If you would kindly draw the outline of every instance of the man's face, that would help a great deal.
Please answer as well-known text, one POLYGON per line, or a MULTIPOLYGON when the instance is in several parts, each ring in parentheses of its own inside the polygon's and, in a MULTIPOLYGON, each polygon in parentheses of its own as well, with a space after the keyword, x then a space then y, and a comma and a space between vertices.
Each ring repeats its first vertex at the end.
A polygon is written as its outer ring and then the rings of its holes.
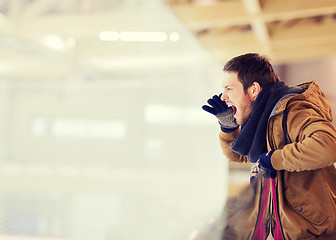
POLYGON ((224 71, 223 90, 222 97, 221 95, 221 100, 226 102, 227 105, 232 107, 234 111, 234 116, 236 120, 236 123, 240 125, 244 125, 247 121, 252 111, 252 108, 255 98, 254 94, 252 94, 251 87, 247 89, 246 94, 242 84, 238 79, 238 73, 234 72, 228 72, 224 71))

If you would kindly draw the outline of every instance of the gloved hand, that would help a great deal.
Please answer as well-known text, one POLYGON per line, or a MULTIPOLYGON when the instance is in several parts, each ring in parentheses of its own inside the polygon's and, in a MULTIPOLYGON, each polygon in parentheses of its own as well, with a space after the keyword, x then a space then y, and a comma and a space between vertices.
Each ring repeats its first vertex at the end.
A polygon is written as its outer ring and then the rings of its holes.
POLYGON ((219 96, 215 95, 207 101, 210 106, 206 105, 202 105, 202 109, 216 116, 217 117, 222 130, 226 132, 230 132, 235 130, 237 129, 239 125, 235 123, 235 119, 233 115, 233 111, 232 107, 229 107, 225 102, 220 99, 221 93, 219 96))
POLYGON ((260 162, 256 162, 252 167, 250 171, 250 183, 251 183, 257 178, 260 173, 260 172, 264 172, 264 170, 259 167, 261 167, 259 163, 260 162))
POLYGON ((258 161, 261 169, 264 171, 264 177, 266 178, 270 178, 274 179, 276 176, 276 171, 273 167, 271 163, 271 157, 274 151, 274 150, 269 151, 271 152, 261 154, 258 161))

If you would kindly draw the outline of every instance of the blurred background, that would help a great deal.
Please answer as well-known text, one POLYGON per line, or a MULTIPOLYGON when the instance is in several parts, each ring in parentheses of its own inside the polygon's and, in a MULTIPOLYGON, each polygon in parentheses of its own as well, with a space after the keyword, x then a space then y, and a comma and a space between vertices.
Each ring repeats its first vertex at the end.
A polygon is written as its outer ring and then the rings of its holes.
POLYGON ((191 240, 215 217, 220 214, 227 197, 234 194, 249 181, 249 165, 230 165, 221 152, 218 142, 218 125, 216 120, 200 108, 211 95, 221 93, 222 65, 234 56, 249 52, 258 52, 269 57, 280 77, 289 85, 315 80, 326 94, 335 113, 336 105, 336 1, 330 0, 141 0, 0 0, 0 240, 126 240, 130 239, 149 240, 191 240))

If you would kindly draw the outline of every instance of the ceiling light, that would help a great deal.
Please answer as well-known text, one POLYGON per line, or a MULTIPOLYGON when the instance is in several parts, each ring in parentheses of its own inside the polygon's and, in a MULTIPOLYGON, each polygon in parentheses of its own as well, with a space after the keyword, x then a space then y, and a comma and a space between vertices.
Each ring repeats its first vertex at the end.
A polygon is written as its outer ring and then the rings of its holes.
POLYGON ((144 42, 163 42, 167 40, 167 34, 163 32, 135 32, 125 31, 120 33, 120 40, 125 41, 144 42))
POLYGON ((180 39, 180 35, 177 33, 176 32, 172 32, 169 36, 169 38, 172 42, 176 42, 180 39))
POLYGON ((52 49, 55 50, 63 50, 65 46, 64 41, 59 36, 55 35, 49 35, 45 37, 44 40, 45 45, 46 45, 52 49))
POLYGON ((62 138, 94 138, 117 139, 121 139, 125 137, 126 133, 126 123, 122 120, 104 120, 82 119, 55 119, 52 123, 51 130, 52 136, 62 138))

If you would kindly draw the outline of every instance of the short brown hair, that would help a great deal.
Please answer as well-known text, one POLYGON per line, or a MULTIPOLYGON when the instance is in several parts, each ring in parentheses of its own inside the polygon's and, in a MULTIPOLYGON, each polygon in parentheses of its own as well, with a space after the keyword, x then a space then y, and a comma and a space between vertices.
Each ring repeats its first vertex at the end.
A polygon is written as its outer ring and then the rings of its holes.
POLYGON ((275 72, 272 66, 266 57, 260 55, 256 53, 250 53, 242 55, 233 58, 224 65, 223 71, 232 72, 237 72, 239 81, 241 82, 243 86, 245 91, 254 83, 252 82, 258 82, 262 88, 264 88, 269 85, 280 81, 279 76, 275 72))

